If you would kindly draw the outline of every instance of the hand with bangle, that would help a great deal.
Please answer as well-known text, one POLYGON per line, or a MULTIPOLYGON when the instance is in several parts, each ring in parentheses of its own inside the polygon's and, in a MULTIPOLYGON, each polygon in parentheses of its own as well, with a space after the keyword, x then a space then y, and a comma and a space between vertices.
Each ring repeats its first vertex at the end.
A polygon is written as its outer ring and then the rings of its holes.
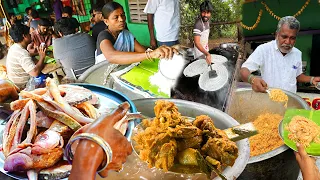
MULTIPOLYGON (((157 58, 172 59, 172 58, 174 54, 179 54, 178 50, 174 47, 170 47, 163 45, 161 46, 156 49, 152 51, 153 50, 149 50, 149 57, 153 59, 153 58, 157 58)), ((147 57, 148 59, 148 52, 147 54, 148 49, 146 52, 147 57)))
POLYGON ((101 177, 105 177, 108 175, 108 171, 111 170, 119 171, 122 169, 122 165, 126 160, 127 156, 132 153, 132 149, 131 144, 127 141, 126 137, 122 135, 119 131, 113 128, 114 124, 123 118, 126 114, 130 107, 130 105, 126 102, 121 104, 117 110, 111 115, 107 116, 104 115, 92 123, 83 127, 76 132, 70 139, 65 149, 65 155, 69 161, 72 160, 72 169, 70 174, 69 179, 74 180, 89 180, 94 179, 97 171, 101 177), (75 153, 73 156, 71 149, 75 149, 75 153), (79 141, 78 146, 75 142, 79 141), (72 147, 77 146, 74 148, 72 147))
POLYGON ((266 82, 261 78, 255 76, 251 74, 248 77, 248 84, 249 82, 252 86, 252 89, 256 92, 261 92, 266 93, 266 91, 268 88, 268 86, 266 82))
POLYGON ((317 86, 318 85, 319 87, 318 83, 320 83, 320 77, 311 77, 310 80, 310 84, 313 85, 317 86))

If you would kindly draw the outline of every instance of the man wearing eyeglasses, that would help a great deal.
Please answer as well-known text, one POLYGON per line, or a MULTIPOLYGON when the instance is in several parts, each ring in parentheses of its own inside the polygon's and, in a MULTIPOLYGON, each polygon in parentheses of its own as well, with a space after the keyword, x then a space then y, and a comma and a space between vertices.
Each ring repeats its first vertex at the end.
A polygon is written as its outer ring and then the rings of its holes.
POLYGON ((92 28, 92 36, 95 42, 97 41, 97 38, 100 32, 106 29, 106 25, 103 20, 104 19, 102 13, 102 7, 104 6, 95 5, 92 9, 91 18, 91 22, 95 25, 92 28))

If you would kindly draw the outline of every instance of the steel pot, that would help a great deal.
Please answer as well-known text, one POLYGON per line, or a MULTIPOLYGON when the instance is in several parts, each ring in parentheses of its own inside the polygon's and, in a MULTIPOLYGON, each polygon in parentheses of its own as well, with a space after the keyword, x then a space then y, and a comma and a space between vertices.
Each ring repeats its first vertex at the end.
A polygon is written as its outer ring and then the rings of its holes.
MULTIPOLYGON (((225 113, 219 110, 209 106, 202 104, 189 101, 182 100, 176 99, 165 99, 175 103, 179 109, 179 111, 182 115, 191 117, 195 117, 199 115, 207 115, 211 117, 214 121, 214 123, 217 128, 224 129, 237 125, 239 125, 239 123, 231 117, 225 113)), ((228 167, 222 172, 228 179, 235 179, 241 174, 245 167, 249 158, 249 148, 248 139, 243 140, 239 141, 238 140, 237 145, 239 149, 239 155, 235 163, 232 167, 228 167)), ((154 117, 154 108, 155 102, 160 99, 139 99, 133 101, 138 111, 145 115, 150 117, 154 117)))
MULTIPOLYGON (((286 145, 284 145, 276 149, 266 153, 258 156, 250 157, 247 167, 239 178, 240 179, 297 179, 299 171, 299 167, 295 159, 294 154, 286 145)), ((240 123, 250 122, 256 119, 260 114, 268 112, 271 113, 276 113, 284 116, 286 109, 283 104, 274 102, 270 100, 267 93, 257 93, 253 91, 251 87, 247 88, 240 88, 236 90, 232 96, 229 109, 228 110, 228 114, 235 119, 240 123)), ((287 108, 310 109, 307 103, 299 96, 295 94, 288 91, 284 91, 288 97, 288 104, 287 108)))

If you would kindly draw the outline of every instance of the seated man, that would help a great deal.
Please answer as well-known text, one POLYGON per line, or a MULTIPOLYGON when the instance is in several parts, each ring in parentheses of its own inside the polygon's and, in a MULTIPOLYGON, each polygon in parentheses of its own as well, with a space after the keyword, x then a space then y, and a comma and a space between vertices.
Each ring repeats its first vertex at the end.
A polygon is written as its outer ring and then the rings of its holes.
POLYGON ((67 78, 78 78, 81 74, 95 63, 95 55, 94 57, 95 49, 95 43, 90 35, 86 33, 76 33, 74 22, 71 18, 62 18, 54 24, 55 31, 62 37, 60 38, 54 39, 53 44, 54 54, 54 58, 60 61, 63 67, 66 74, 67 78))
POLYGON ((13 26, 13 25, 21 23, 21 21, 18 21, 16 16, 14 16, 16 15, 12 13, 8 13, 9 23, 10 21, 11 26, 13 26))
POLYGON ((24 17, 24 24, 30 27, 30 23, 32 19, 31 15, 32 9, 31 7, 27 7, 25 10, 26 15, 24 17))
POLYGON ((39 56, 40 56, 39 61, 35 64, 31 58, 30 54, 26 49, 31 42, 31 36, 29 33, 29 27, 21 24, 14 26, 10 29, 10 35, 12 39, 16 42, 11 46, 8 52, 6 66, 7 68, 8 78, 14 83, 21 89, 25 88, 30 76, 37 77, 41 72, 44 66, 45 53, 45 49, 42 45, 38 48, 39 56))
POLYGON ((40 18, 39 14, 37 10, 32 9, 31 12, 31 20, 29 20, 28 24, 30 28, 30 33, 31 33, 37 29, 40 19, 40 18))
POLYGON ((64 6, 66 7, 63 7, 62 12, 62 17, 71 18, 73 22, 73 24, 74 24, 76 28, 76 32, 78 32, 80 24, 78 20, 76 18, 72 17, 72 13, 73 13, 72 7, 68 6, 64 6))
POLYGON ((42 44, 40 43, 45 43, 45 47, 47 47, 51 45, 52 43, 52 35, 51 22, 47 19, 41 18, 39 21, 38 27, 35 31, 31 32, 31 38, 32 42, 28 45, 27 49, 31 55, 32 56, 38 55, 37 47, 38 47, 42 44))

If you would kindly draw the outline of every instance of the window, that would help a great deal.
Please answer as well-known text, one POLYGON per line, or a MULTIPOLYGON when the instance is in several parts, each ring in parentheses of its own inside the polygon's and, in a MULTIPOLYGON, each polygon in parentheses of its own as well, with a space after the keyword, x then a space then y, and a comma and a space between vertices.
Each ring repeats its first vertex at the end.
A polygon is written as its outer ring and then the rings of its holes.
POLYGON ((147 21, 147 13, 146 15, 143 11, 146 5, 148 0, 129 0, 129 6, 130 12, 131 22, 142 23, 148 22, 147 21))

